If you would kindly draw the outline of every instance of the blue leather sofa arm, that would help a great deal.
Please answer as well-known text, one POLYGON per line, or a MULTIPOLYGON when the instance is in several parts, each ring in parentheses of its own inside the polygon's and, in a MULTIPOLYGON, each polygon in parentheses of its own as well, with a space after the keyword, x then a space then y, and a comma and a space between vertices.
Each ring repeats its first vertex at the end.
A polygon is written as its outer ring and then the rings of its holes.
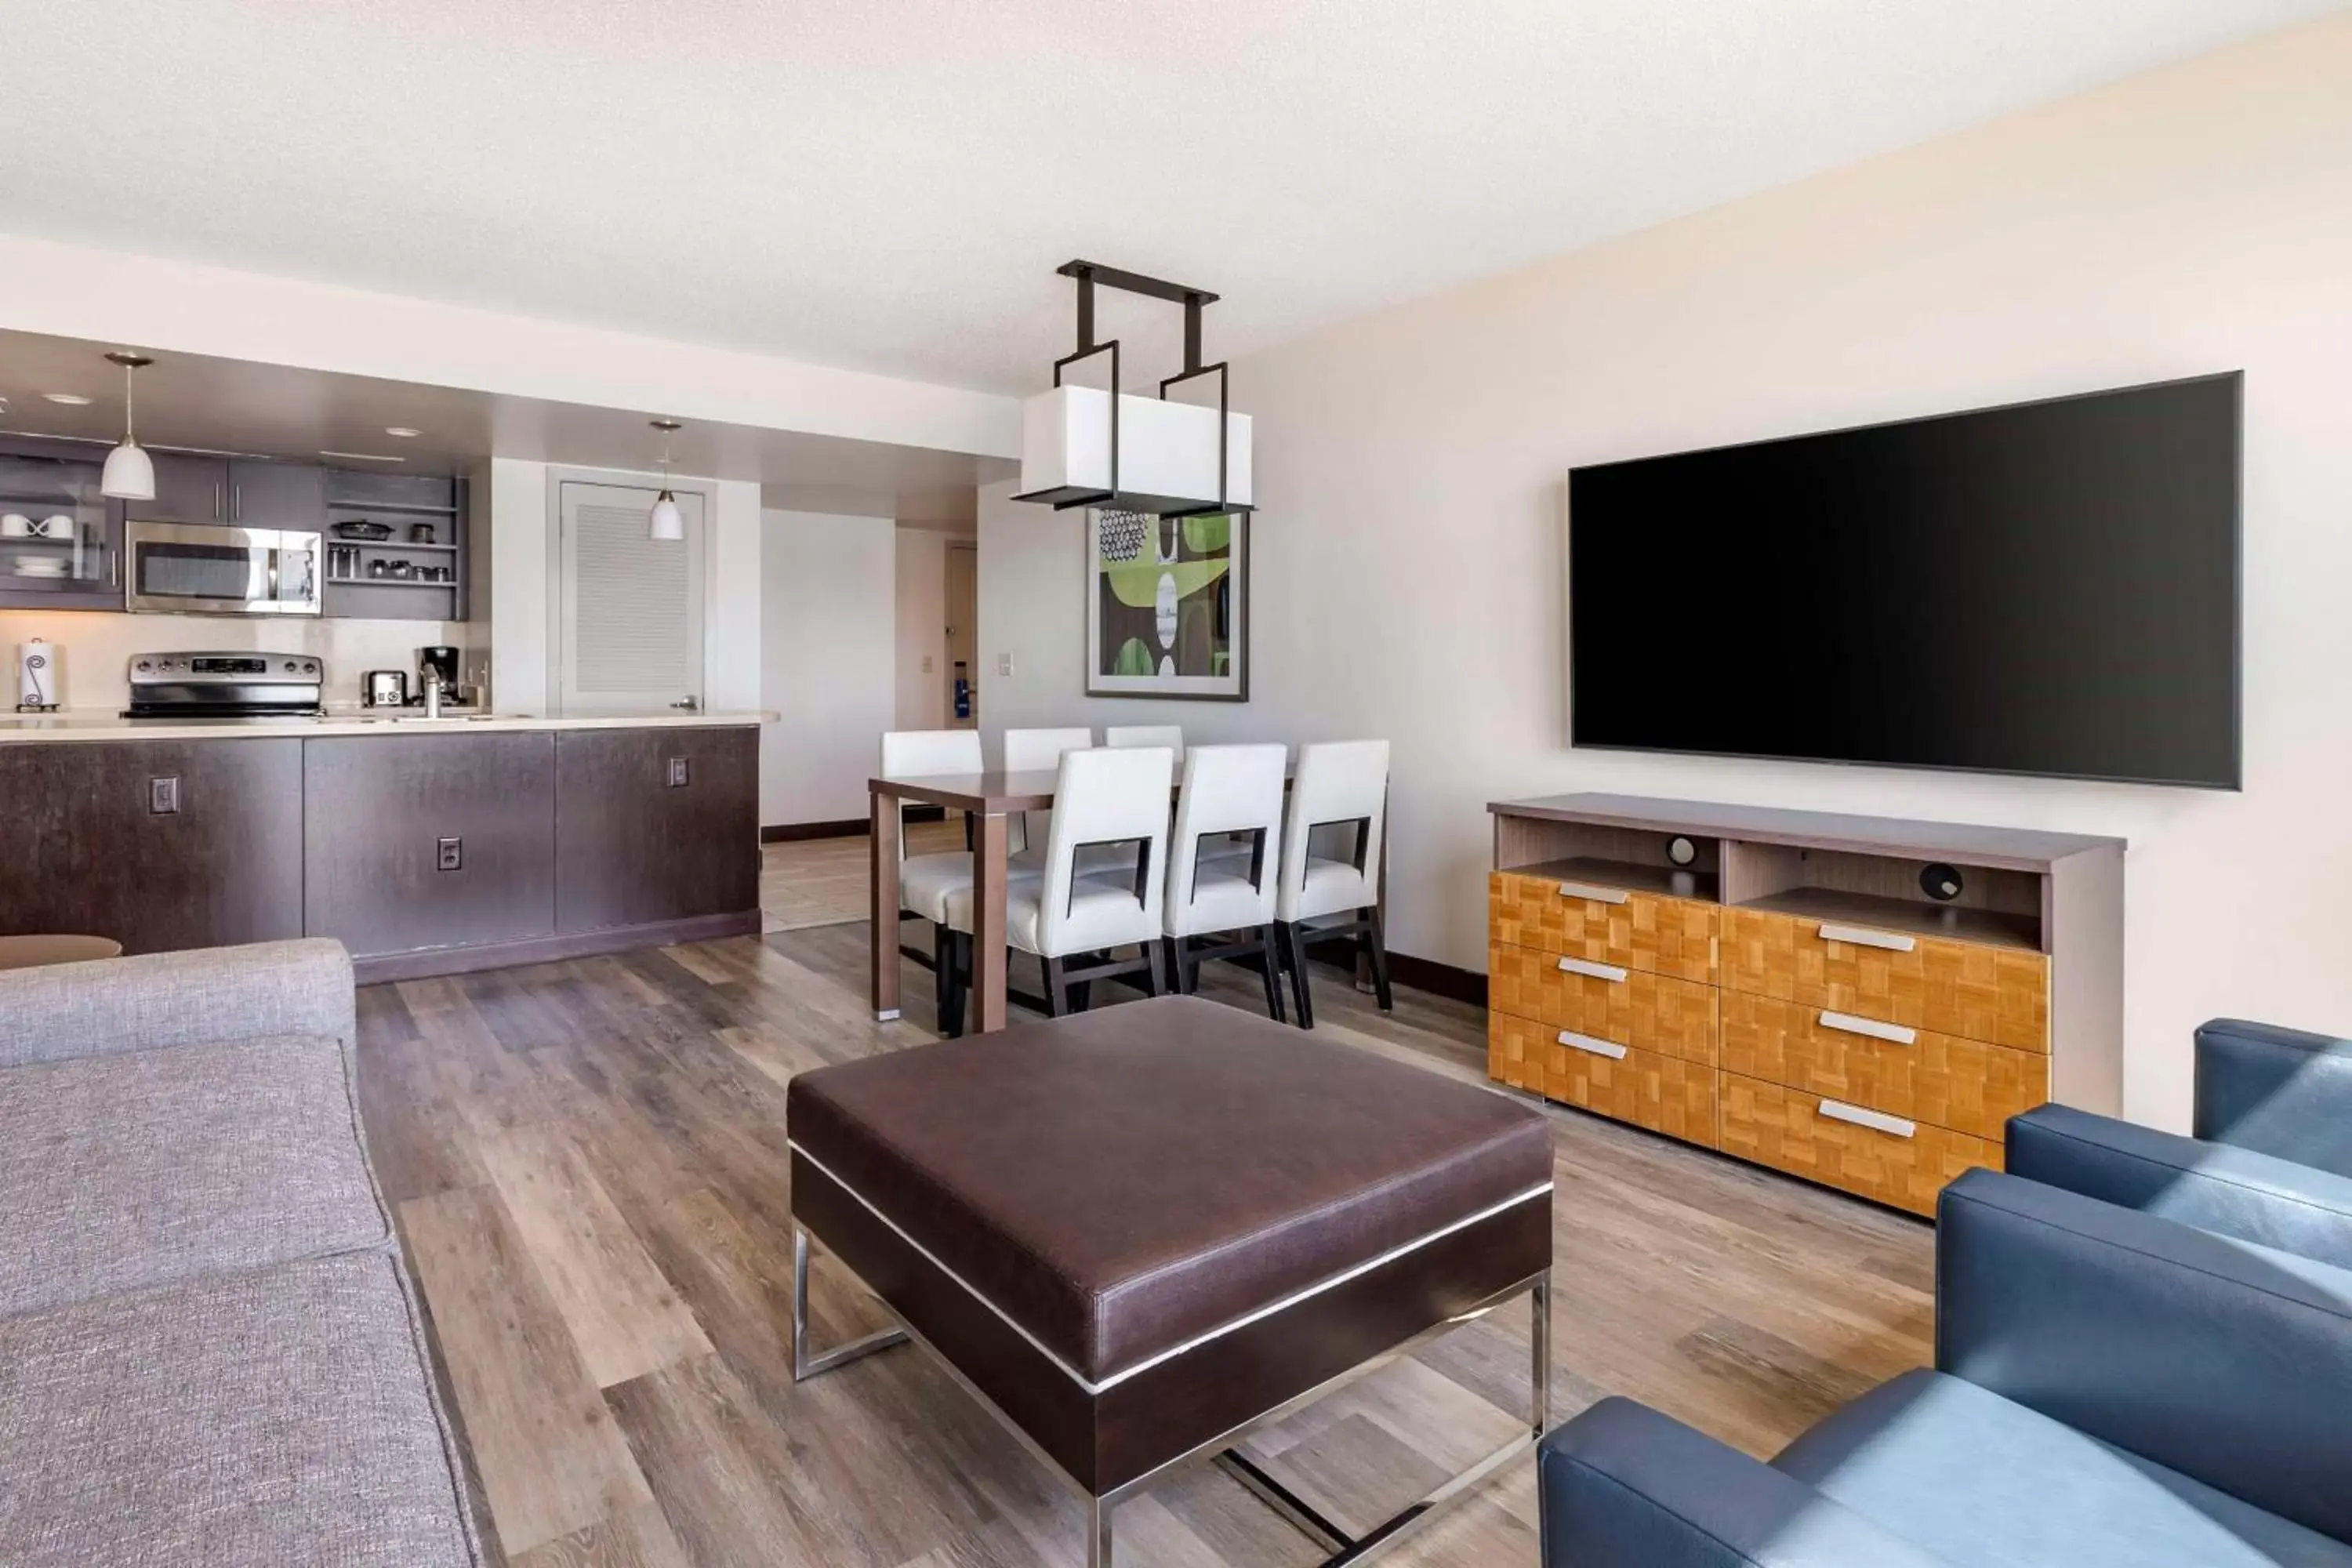
POLYGON ((1799 1481, 1655 1411, 1625 1399, 1610 1397, 1549 1434, 1538 1453, 1538 1493, 1543 1563, 1549 1568, 1947 1568, 1939 1560, 1799 1481))
POLYGON ((2011 1118, 2007 1130, 2005 1167, 2012 1175, 2344 1268, 2352 1268, 2352 1178, 2248 1150, 2186 1138, 2053 1104, 2011 1118))
POLYGON ((2352 1041, 2244 1021, 2222 1019, 2205 1024, 2196 1035, 2194 1134, 2199 1139, 2252 1150, 2352 1178, 2352 1041))
POLYGON ((2341 1394, 2352 1383, 2352 1271, 2255 1246, 2020 1178, 1979 1169, 1946 1187, 1938 1205, 1937 1368, 2338 1541, 2352 1541, 2352 1422, 2346 1421, 2341 1394))

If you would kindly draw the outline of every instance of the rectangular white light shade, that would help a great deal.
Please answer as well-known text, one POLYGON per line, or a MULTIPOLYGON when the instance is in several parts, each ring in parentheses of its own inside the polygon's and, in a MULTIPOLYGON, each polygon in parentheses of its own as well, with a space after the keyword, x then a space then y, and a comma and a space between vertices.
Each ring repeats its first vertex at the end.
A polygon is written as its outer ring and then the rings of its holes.
MULTIPOLYGON (((1119 397, 1118 493, 1100 505, 1159 513, 1214 505, 1220 501, 1216 407, 1122 394, 1119 397)), ((1109 392, 1097 387, 1064 386, 1025 400, 1020 495, 1043 501, 1066 500, 1111 489, 1109 392)), ((1238 508, 1253 505, 1250 416, 1228 414, 1223 503, 1238 508)))

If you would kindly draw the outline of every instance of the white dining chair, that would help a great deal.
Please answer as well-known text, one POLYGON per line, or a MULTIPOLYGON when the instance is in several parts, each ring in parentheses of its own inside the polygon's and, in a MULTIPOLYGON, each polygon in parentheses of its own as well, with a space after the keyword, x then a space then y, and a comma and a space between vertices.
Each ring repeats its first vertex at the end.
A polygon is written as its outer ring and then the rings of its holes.
MULTIPOLYGON (((1003 770, 1008 773, 1045 772, 1057 768, 1063 755, 1070 750, 1092 748, 1095 740, 1091 729, 1072 727, 1043 729, 1007 729, 1003 736, 1003 770)), ((1015 859, 1033 869, 1041 865, 1050 829, 1051 811, 1024 812, 1010 826, 1019 829, 1009 849, 1015 859)))
MULTIPOLYGON (((1150 994, 1159 995, 1167 988, 1161 932, 1174 758, 1167 749, 1071 749, 1062 755, 1042 875, 1008 885, 1005 926, 1008 945, 1041 959, 1045 984, 1042 1010, 1056 1017, 1086 1004, 1092 981, 1140 973, 1150 994), (1118 872, 1088 872, 1080 863, 1080 848, 1118 846, 1126 852, 1118 872), (1113 949, 1136 947, 1133 958, 1114 958, 1113 949)), ((960 1033, 963 1003, 970 987, 975 890, 970 887, 950 897, 946 920, 956 938, 949 949, 951 978, 946 1020, 960 1033)))
POLYGON ((1174 988, 1180 994, 1196 992, 1200 964, 1220 959, 1258 958, 1270 1017, 1284 1022, 1280 978, 1282 963, 1273 928, 1283 828, 1286 748, 1281 744, 1196 746, 1185 759, 1169 856, 1165 929, 1174 988), (1244 845, 1247 853, 1234 858, 1207 851, 1234 844, 1244 845))
MULTIPOLYGON (((955 889, 971 887, 974 877, 972 856, 968 849, 909 856, 906 837, 905 802, 898 801, 898 889, 901 920, 912 916, 933 923, 933 949, 929 954, 901 942, 901 954, 933 971, 935 1004, 944 1007, 949 943, 945 918, 947 899, 955 889)), ((894 779, 945 774, 977 773, 984 770, 981 737, 976 730, 884 732, 881 744, 881 776, 894 779)))
POLYGON ((1104 744, 1112 748, 1165 747, 1172 751, 1176 767, 1181 770, 1187 761, 1182 728, 1175 725, 1108 726, 1104 731, 1104 744))
POLYGON ((1307 957, 1308 945, 1353 937, 1369 952, 1378 1004, 1383 1012, 1393 1008, 1380 910, 1380 871, 1388 791, 1389 743, 1383 740, 1302 745, 1292 783, 1283 833, 1281 868, 1276 890, 1276 921, 1301 1028, 1314 1027, 1307 957), (1314 853, 1313 837, 1317 829, 1344 828, 1351 848, 1341 858, 1314 853))

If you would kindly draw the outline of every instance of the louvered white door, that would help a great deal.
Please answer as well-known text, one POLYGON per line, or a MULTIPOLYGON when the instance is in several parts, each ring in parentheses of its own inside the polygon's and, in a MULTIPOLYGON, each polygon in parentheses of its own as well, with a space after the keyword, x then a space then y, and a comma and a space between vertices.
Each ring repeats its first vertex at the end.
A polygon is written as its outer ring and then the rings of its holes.
POLYGON ((658 494, 655 489, 563 481, 560 507, 560 694, 565 714, 639 713, 702 703, 705 584, 704 496, 682 490, 676 496, 686 519, 686 538, 675 542, 649 538, 649 514, 658 494))

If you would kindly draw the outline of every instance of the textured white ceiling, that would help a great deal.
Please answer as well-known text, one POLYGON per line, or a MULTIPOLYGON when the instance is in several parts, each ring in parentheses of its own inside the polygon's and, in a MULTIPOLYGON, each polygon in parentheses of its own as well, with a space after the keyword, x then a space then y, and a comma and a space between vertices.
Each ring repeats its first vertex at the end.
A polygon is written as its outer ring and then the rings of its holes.
MULTIPOLYGON (((1068 344, 1070 285, 1051 268, 1077 254, 1223 292, 1209 318, 1211 354, 1236 353, 2340 7, 2335 0, 0 0, 7 110, 0 128, 0 230, 203 260, 998 391, 1033 389, 1068 344)), ((1142 321, 1119 309, 1105 328, 1141 337, 1142 321)), ((1152 320, 1153 361, 1173 353, 1152 320)))

